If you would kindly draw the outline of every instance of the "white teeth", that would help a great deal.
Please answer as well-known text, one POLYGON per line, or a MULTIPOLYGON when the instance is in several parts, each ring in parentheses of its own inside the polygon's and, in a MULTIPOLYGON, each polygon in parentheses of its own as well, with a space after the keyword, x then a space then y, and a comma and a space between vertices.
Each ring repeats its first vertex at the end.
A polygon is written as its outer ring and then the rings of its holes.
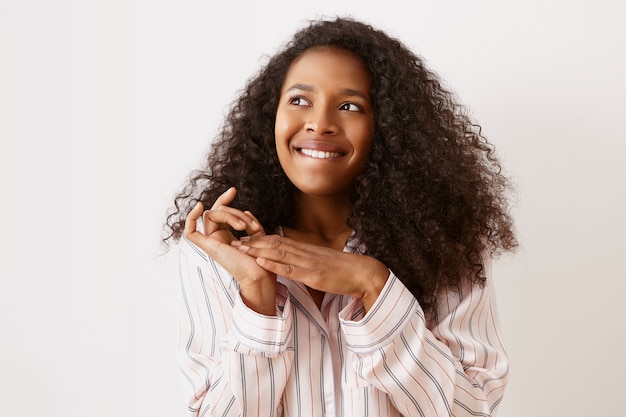
POLYGON ((341 153, 337 152, 326 152, 314 150, 306 149, 300 149, 301 153, 310 157, 320 159, 324 159, 333 158, 341 156, 341 153))

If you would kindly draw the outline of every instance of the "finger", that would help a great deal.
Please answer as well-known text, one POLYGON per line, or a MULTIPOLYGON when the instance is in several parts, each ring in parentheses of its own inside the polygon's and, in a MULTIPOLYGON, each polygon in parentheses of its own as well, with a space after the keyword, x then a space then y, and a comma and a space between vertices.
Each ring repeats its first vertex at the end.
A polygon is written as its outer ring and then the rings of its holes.
POLYGON ((258 235, 254 236, 247 236, 240 239, 244 245, 257 248, 282 248, 297 253, 322 253, 329 248, 326 248, 300 242, 278 235, 258 235))
POLYGON ((201 202, 198 202, 190 212, 187 216, 185 221, 184 234, 186 237, 190 237, 196 231, 197 225, 197 219, 202 215, 204 206, 201 202))
POLYGON ((262 257, 256 258, 256 259, 257 264, 265 270, 284 277, 294 279, 298 274, 299 267, 292 264, 277 262, 262 257))
POLYGON ((247 246, 244 244, 239 245, 234 245, 241 251, 252 257, 270 262, 282 272, 288 273, 292 275, 296 267, 300 270, 308 270, 311 264, 311 258, 307 254, 287 246, 276 248, 260 248, 247 246), (287 269, 283 267, 287 265, 287 269))
POLYGON ((207 210, 202 214, 205 233, 207 236, 218 230, 223 230, 231 227, 236 230, 244 230, 249 227, 249 222, 253 221, 242 212, 238 210, 230 208, 226 206, 222 206, 214 210, 207 210))
POLYGON ((292 242, 291 240, 285 237, 278 235, 274 234, 274 235, 247 236, 241 238, 241 241, 251 246, 262 248, 273 247, 277 247, 282 244, 286 245, 292 242))
POLYGON ((228 213, 233 216, 234 223, 229 223, 229 225, 237 230, 245 230, 249 235, 254 234, 259 234, 259 232, 264 232, 264 229, 261 224, 255 216, 249 211, 242 211, 238 209, 232 207, 226 206, 220 206, 215 209, 216 212, 223 212, 228 213))
POLYGON ((213 205, 211 209, 216 209, 217 207, 229 205, 234 199, 237 193, 237 191, 235 187, 230 187, 230 188, 220 195, 216 200, 213 205))
POLYGON ((211 210, 205 210, 202 214, 202 219, 204 230, 204 234, 207 236, 211 235, 211 234, 220 229, 220 224, 215 221, 212 220, 210 214, 211 210))
POLYGON ((250 224, 250 227, 246 229, 246 233, 247 232, 249 236, 260 235, 265 235, 265 231, 260 221, 249 211, 245 211, 244 213, 248 215, 252 220, 250 224))

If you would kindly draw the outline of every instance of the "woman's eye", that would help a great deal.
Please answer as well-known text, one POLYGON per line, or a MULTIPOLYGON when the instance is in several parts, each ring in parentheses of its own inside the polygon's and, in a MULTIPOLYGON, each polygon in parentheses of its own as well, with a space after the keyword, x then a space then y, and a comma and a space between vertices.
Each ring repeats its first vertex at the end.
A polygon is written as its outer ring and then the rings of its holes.
POLYGON ((303 97, 297 96, 299 97, 294 97, 290 99, 290 104, 298 106, 308 106, 309 104, 309 102, 303 97))
POLYGON ((345 110, 355 112, 360 112, 361 110, 360 106, 357 105, 353 103, 348 103, 345 103, 340 106, 340 110, 345 110))

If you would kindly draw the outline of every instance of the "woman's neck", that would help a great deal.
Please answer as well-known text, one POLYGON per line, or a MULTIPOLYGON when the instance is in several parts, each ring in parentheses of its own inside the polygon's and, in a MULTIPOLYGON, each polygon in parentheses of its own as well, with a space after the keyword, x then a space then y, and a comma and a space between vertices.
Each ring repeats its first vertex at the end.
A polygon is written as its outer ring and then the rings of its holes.
POLYGON ((310 196, 301 196, 298 200, 298 210, 295 223, 293 229, 287 229, 287 235, 295 239, 309 243, 342 249, 346 242, 352 231, 347 225, 346 221, 350 211, 351 205, 345 198, 310 196))
MULTIPOLYGON (((351 207, 349 202, 345 199, 311 196, 301 196, 298 200, 298 211, 296 217, 296 223, 293 228, 283 227, 283 232, 286 236, 299 242, 328 247, 338 250, 343 250, 352 232, 346 222, 351 207)), ((321 308, 324 297, 324 292, 306 287, 309 293, 318 308, 321 308)))

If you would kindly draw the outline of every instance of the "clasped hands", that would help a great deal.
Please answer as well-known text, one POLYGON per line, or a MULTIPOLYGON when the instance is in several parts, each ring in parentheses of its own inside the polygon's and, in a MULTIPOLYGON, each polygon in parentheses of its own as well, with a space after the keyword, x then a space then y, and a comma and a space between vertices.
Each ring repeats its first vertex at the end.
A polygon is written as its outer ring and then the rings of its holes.
POLYGON ((385 284, 389 271, 382 263, 372 257, 344 252, 329 248, 300 242, 278 235, 266 235, 262 225, 251 212, 239 210, 229 206, 237 194, 234 186, 221 195, 209 210, 204 210, 202 203, 198 203, 187 216, 185 225, 184 236, 207 253, 212 258, 237 279, 242 299, 247 306, 260 314, 269 315, 276 315, 276 279, 277 275, 300 282, 315 290, 348 295, 360 299, 367 310, 371 307, 385 284), (248 236, 238 239, 231 233, 230 228, 246 232, 248 236), (197 230, 197 220, 202 217, 203 231, 197 230))

